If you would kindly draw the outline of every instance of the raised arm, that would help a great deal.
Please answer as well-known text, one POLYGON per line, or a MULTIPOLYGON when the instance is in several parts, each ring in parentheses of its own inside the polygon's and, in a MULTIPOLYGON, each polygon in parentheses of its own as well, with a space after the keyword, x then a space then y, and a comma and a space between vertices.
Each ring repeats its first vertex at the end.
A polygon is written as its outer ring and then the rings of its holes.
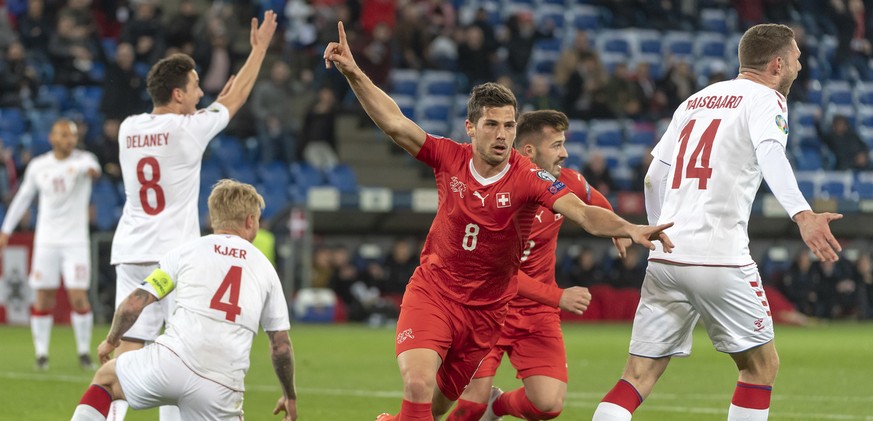
POLYGON ((271 360, 276 374, 283 392, 283 396, 279 400, 276 407, 273 412, 275 414, 285 412, 284 421, 295 421, 297 418, 297 413, 296 402, 297 398, 294 377, 294 359, 293 348, 287 331, 268 331, 267 333, 271 347, 271 360))
POLYGON ((326 68, 335 67, 345 76, 364 110, 381 130, 385 132, 395 143, 412 155, 416 156, 424 143, 427 135, 419 126, 404 115, 394 100, 372 82, 356 64, 348 44, 342 22, 338 23, 339 42, 330 42, 326 48, 323 56, 326 68))
POLYGON ((608 210, 584 204, 575 194, 570 193, 556 200, 553 206, 554 211, 563 215, 579 225, 588 232, 594 235, 604 237, 616 237, 629 238, 636 243, 653 250, 655 246, 651 241, 660 240, 666 252, 671 252, 673 247, 671 240, 663 231, 672 226, 673 222, 656 226, 638 225, 632 224, 608 210))
POLYGON ((275 12, 270 10, 265 13, 264 20, 259 28, 257 18, 252 18, 251 23, 250 39, 252 51, 236 76, 232 76, 216 101, 227 107, 231 118, 236 114, 246 101, 253 88, 277 24, 275 12))
POLYGON ((157 297, 142 289, 137 288, 120 304, 114 316, 110 330, 106 338, 98 347, 98 355, 102 365, 110 360, 110 354, 119 346, 123 334, 129 330, 131 326, 135 323, 142 311, 148 305, 158 300, 157 297))

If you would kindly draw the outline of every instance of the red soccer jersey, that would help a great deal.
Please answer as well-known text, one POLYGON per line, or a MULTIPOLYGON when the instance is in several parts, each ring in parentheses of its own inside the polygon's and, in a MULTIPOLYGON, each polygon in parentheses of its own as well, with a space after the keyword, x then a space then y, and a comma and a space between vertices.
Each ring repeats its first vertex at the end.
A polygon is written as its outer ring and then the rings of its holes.
POLYGON ((569 189, 546 172, 533 165, 529 159, 512 150, 507 167, 495 176, 484 178, 476 172, 472 165, 473 150, 471 144, 459 144, 449 139, 429 135, 416 158, 434 168, 438 194, 438 209, 421 253, 421 264, 413 276, 411 282, 424 282, 427 290, 437 290, 441 295, 465 305, 495 308, 507 303, 517 293, 516 278, 525 239, 529 234, 534 214, 540 206, 551 207, 557 199, 568 193, 569 189))
MULTIPOLYGON (((549 207, 540 207, 534 215, 532 228, 525 245, 520 270, 538 282, 555 285, 555 279, 557 238, 564 219, 563 215, 554 213, 549 207)), ((559 179, 586 204, 613 210, 611 206, 602 194, 594 188, 590 186, 582 175, 576 171, 568 168, 562 168, 559 179)), ((555 307, 551 307, 521 296, 516 296, 509 304, 513 307, 526 307, 541 306, 544 311, 560 311, 555 307)))

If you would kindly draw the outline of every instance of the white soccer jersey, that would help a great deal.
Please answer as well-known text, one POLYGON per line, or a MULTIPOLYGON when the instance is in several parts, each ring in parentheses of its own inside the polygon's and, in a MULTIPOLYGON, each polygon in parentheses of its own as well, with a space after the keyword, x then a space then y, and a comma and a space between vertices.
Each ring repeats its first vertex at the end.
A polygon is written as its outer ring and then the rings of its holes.
POLYGON ((197 238, 200 234, 198 203, 202 156, 210 140, 227 126, 229 119, 228 110, 218 102, 191 115, 167 114, 141 114, 128 117, 122 122, 119 132, 119 154, 126 199, 122 214, 113 239, 111 257, 111 264, 157 262, 166 251, 178 245, 197 238))
POLYGON ((51 151, 34 158, 27 167, 23 180, 9 208, 2 225, 2 232, 8 234, 12 232, 30 205, 34 197, 39 193, 38 212, 34 245, 64 246, 69 245, 87 245, 89 241, 88 223, 89 219, 88 210, 93 181, 88 174, 88 169, 101 170, 96 158, 92 153, 80 150, 73 150, 70 156, 59 161, 51 151))
MULTIPOLYGON (((287 304, 277 273, 267 258, 249 242, 237 236, 220 234, 204 236, 170 252, 160 260, 160 266, 174 282, 176 294, 176 308, 169 321, 169 329, 155 341, 170 348, 194 371, 204 377, 236 390, 244 391, 244 378, 249 366, 249 356, 253 339, 260 324, 265 331, 287 331, 290 327, 287 304)), ((156 295, 156 289, 147 283, 140 287, 156 295)))
POLYGON ((722 265, 739 266, 753 263, 748 246, 747 227, 753 201, 762 180, 762 172, 756 157, 755 149, 764 141, 774 140, 786 146, 788 127, 787 101, 779 92, 744 78, 713 84, 693 95, 679 106, 667 130, 653 151, 654 158, 671 166, 664 188, 659 223, 673 221, 675 225, 666 231, 676 245, 671 255, 659 248, 649 254, 651 259, 698 265, 722 265))

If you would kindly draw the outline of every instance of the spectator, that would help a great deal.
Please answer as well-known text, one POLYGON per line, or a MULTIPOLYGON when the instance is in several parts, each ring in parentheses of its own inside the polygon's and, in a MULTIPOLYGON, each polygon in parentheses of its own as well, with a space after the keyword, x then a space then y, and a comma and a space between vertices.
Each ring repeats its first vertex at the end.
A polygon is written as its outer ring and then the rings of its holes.
POLYGON ((151 2, 154 0, 138 0, 133 2, 134 17, 125 24, 121 33, 120 41, 131 44, 134 48, 137 62, 148 63, 154 63, 163 56, 165 48, 165 28, 157 16, 156 6, 151 2))
POLYGON ((28 0, 27 14, 19 20, 18 25, 21 41, 28 50, 34 54, 40 54, 44 55, 48 49, 51 36, 53 31, 51 25, 51 19, 45 13, 44 0, 28 0))
POLYGON ((100 165, 105 175, 115 182, 122 181, 122 177, 119 160, 119 150, 118 137, 120 124, 121 120, 110 118, 103 121, 102 132, 97 141, 89 148, 97 157, 100 165))
POLYGON ((608 79, 608 75, 596 52, 582 54, 577 64, 576 70, 569 74, 567 81, 564 87, 564 93, 562 99, 563 107, 571 119, 582 119, 607 118, 610 114, 607 104, 608 100, 606 96, 605 85, 608 79))
POLYGON ((646 181, 646 174, 653 159, 651 152, 653 148, 649 147, 643 154, 638 164, 634 166, 631 186, 632 190, 638 192, 643 192, 646 181))
POLYGON ((5 147, 2 137, 0 139, 0 200, 4 205, 8 205, 11 201, 18 187, 16 167, 12 158, 13 154, 12 150, 5 147))
POLYGON ((811 316, 815 315, 818 299, 817 290, 820 279, 820 275, 813 263, 809 252, 802 248, 795 256, 794 260, 788 270, 777 285, 779 291, 794 304, 801 313, 811 316))
POLYGON ((857 276, 858 284, 860 288, 860 314, 862 318, 868 319, 873 318, 873 263, 871 263, 871 256, 869 251, 861 254, 856 262, 855 268, 857 276))
POLYGON ((534 44, 539 40, 553 37, 554 23, 550 19, 541 25, 535 25, 533 13, 528 10, 523 10, 509 17, 506 24, 509 34, 506 42, 507 56, 506 60, 509 71, 515 83, 523 86, 527 86, 527 72, 534 44))
POLYGON ((604 156, 600 151, 594 150, 589 156, 589 158, 582 171, 582 174, 591 186, 595 188, 605 195, 608 195, 616 190, 616 186, 604 156))
POLYGON ((92 69, 94 61, 99 58, 97 53, 99 48, 88 36, 87 29, 77 25, 74 18, 70 15, 61 15, 58 20, 56 32, 52 36, 50 40, 48 50, 55 72, 55 83, 74 86, 92 83, 88 73, 92 69))
POLYGON ((109 64, 103 84, 103 95, 101 99, 100 110, 107 119, 122 119, 128 116, 148 111, 149 104, 145 100, 146 83, 144 79, 134 68, 135 51, 132 45, 127 43, 120 43, 117 48, 115 61, 109 64))
POLYGON ((301 135, 302 157, 310 164, 323 170, 329 170, 338 164, 338 159, 336 148, 335 128, 338 109, 333 91, 329 88, 324 87, 319 89, 317 98, 306 115, 301 135))
POLYGON ((609 108, 614 117, 621 118, 639 118, 643 112, 643 104, 645 100, 644 94, 637 84, 628 68, 627 63, 618 63, 615 68, 605 87, 605 94, 608 99, 609 108))
POLYGON ((207 40, 201 40, 206 42, 207 49, 201 53, 207 58, 198 61, 202 67, 202 71, 200 75, 201 81, 201 87, 205 95, 214 98, 221 91, 232 72, 232 58, 229 45, 228 31, 223 21, 218 17, 213 17, 208 19, 207 30, 207 40))
MULTIPOLYGON (((378 23, 372 28, 372 32, 361 34, 358 38, 359 42, 354 47, 354 53, 357 59, 359 65, 369 76, 376 85, 383 88, 387 88, 389 74, 392 67, 393 53, 392 40, 393 36, 393 32, 390 26, 385 23, 378 23)), ((344 81, 342 85, 347 85, 344 81)))
POLYGON ((641 288, 646 271, 646 267, 642 263, 637 247, 628 248, 624 257, 620 257, 615 259, 609 274, 609 281, 612 286, 618 288, 626 288, 637 289, 641 288))
POLYGON ((520 111, 525 112, 530 111, 550 109, 556 109, 560 107, 559 100, 553 91, 550 79, 548 76, 541 74, 532 74, 529 85, 520 101, 520 111))
POLYGON ((474 86, 494 79, 495 75, 494 66, 495 55, 494 50, 487 50, 485 42, 485 35, 480 26, 472 25, 464 29, 462 39, 458 44, 458 60, 459 70, 466 76, 467 82, 463 90, 468 91, 474 86))
POLYGON ((310 283, 310 287, 315 288, 325 288, 330 287, 335 271, 332 262, 332 253, 331 248, 320 246, 314 250, 313 254, 312 277, 310 283))
POLYGON ((657 114, 653 107, 653 100, 657 84, 653 78, 651 67, 649 63, 644 61, 639 61, 634 70, 634 81, 636 89, 641 97, 641 110, 642 116, 649 120, 654 120, 657 114))
POLYGON ((665 96, 665 110, 675 110, 684 100, 697 91, 695 77, 692 72, 691 66, 686 62, 682 60, 675 60, 664 77, 660 82, 658 86, 659 91, 665 96))
POLYGON ((824 142, 835 156, 835 170, 866 170, 870 168, 869 157, 869 149, 854 129, 850 126, 848 118, 842 115, 834 115, 831 124, 831 131, 823 133, 819 126, 819 135, 824 142))
POLYGON ((865 6, 863 0, 830 0, 830 14, 836 26, 838 43, 834 61, 840 72, 840 77, 854 79, 859 77, 863 80, 871 80, 871 73, 867 62, 873 55, 873 46, 870 41, 867 26, 865 6))
POLYGON ((377 285, 383 294, 392 295, 402 295, 410 278, 415 270, 418 266, 418 260, 416 255, 413 251, 412 245, 409 240, 397 239, 392 246, 391 253, 386 259, 384 266, 385 275, 382 282, 377 285))
POLYGON ((289 112, 295 99, 290 77, 290 69, 287 63, 281 60, 276 60, 272 65, 268 79, 259 81, 254 88, 251 101, 259 145, 261 162, 268 163, 278 159, 286 163, 296 162, 297 155, 296 132, 299 132, 298 120, 290 117, 289 112))
POLYGON ((400 55, 398 67, 402 68, 417 69, 423 69, 426 62, 425 54, 431 41, 429 34, 426 31, 421 9, 417 7, 404 7, 401 11, 399 20, 396 27, 395 36, 400 55))
POLYGON ((563 50, 560 55, 555 65, 554 72, 554 79, 557 86, 563 86, 568 83, 573 73, 577 72, 582 61, 592 53, 588 33, 580 30, 576 32, 574 37, 573 48, 563 50))
POLYGON ((561 288, 569 288, 575 286, 589 287, 607 282, 607 276, 601 265, 598 264, 593 250, 587 247, 583 247, 571 262, 567 269, 561 272, 558 278, 558 283, 561 288))
POLYGON ((165 32, 165 43, 167 47, 171 47, 178 48, 180 52, 190 55, 194 54, 195 39, 194 30, 200 18, 200 15, 195 1, 191 0, 181 0, 179 3, 179 10, 167 21, 165 32))
POLYGON ((31 97, 37 94, 40 82, 36 68, 27 60, 24 47, 20 42, 14 41, 6 49, 3 63, 0 67, 0 107, 23 108, 25 104, 29 104, 31 97))

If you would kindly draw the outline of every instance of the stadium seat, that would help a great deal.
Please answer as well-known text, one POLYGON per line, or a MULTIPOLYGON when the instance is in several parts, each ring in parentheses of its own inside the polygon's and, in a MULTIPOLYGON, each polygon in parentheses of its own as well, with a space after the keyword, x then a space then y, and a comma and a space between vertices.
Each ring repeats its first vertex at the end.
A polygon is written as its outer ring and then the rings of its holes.
POLYGON ((414 114, 420 119, 443 121, 448 121, 451 113, 452 101, 452 97, 438 96, 433 96, 429 95, 423 97, 418 101, 418 105, 414 114))
POLYGON ((254 185, 254 184, 258 183, 258 178, 253 167, 242 162, 240 164, 227 168, 227 176, 232 179, 245 183, 254 185))
POLYGON ((815 170, 800 170, 798 167, 798 172, 795 174, 799 189, 805 198, 810 201, 817 196, 817 189, 816 174, 815 170))
POLYGON ((873 172, 861 172, 857 174, 852 186, 853 191, 857 194, 858 198, 868 200, 873 198, 873 172))
POLYGON ((265 219, 270 219, 289 204, 288 198, 285 189, 276 190, 268 187, 270 184, 259 186, 258 190, 263 196, 265 203, 265 207, 260 216, 265 219))
POLYGON ((588 140, 588 125, 587 121, 574 119, 569 121, 569 126, 566 135, 566 143, 577 143, 587 146, 588 140))
POLYGON ((848 120, 850 126, 854 127, 856 124, 856 115, 854 107, 851 105, 829 104, 825 110, 824 115, 824 126, 827 131, 830 127, 834 116, 839 115, 845 116, 848 120))
POLYGON ((674 31, 666 33, 663 38, 664 51, 663 52, 666 56, 689 57, 693 55, 694 51, 694 39, 692 34, 688 32, 674 31))
POLYGON ((623 141, 623 127, 617 120, 592 120, 589 125, 589 146, 600 148, 607 147, 619 147, 623 141))
POLYGON ((101 38, 101 46, 107 58, 110 62, 115 61, 118 43, 118 41, 114 38, 101 38))
POLYGON ((544 51, 548 51, 558 53, 560 53, 562 45, 562 41, 557 38, 548 38, 544 39, 540 39, 534 42, 533 51, 538 51, 536 50, 544 51))
POLYGON ((822 198, 841 199, 848 197, 851 192, 852 181, 853 181, 851 172, 847 171, 831 171, 820 174, 819 191, 822 198))
POLYGON ((467 106, 469 98, 467 94, 456 94, 454 101, 454 108, 453 113, 456 118, 462 118, 466 119, 467 115, 467 106))
POLYGON ((818 80, 810 80, 807 85, 807 96, 806 100, 808 103, 821 105, 823 96, 822 89, 822 83, 818 80))
POLYGON ((814 128, 818 118, 820 118, 822 112, 821 107, 814 103, 795 103, 790 106, 790 123, 793 129, 794 127, 801 126, 815 129, 814 128))
POLYGON ((449 71, 443 71, 429 70, 422 73, 420 84, 421 85, 419 95, 430 95, 453 96, 456 94, 456 79, 454 73, 449 71))
POLYGON ((637 145, 649 147, 653 146, 656 142, 655 133, 655 129, 653 125, 648 123, 636 123, 630 125, 629 131, 629 135, 627 140, 630 145, 637 145))
POLYGON ((728 17, 727 12, 723 9, 708 8, 700 11, 700 24, 705 30, 719 33, 726 34, 731 26, 728 21, 728 17))
POLYGON ((873 106, 873 82, 857 82, 854 87, 853 93, 854 95, 854 103, 857 107, 864 106, 873 106))
POLYGON ((61 85, 44 85, 39 87, 37 102, 48 105, 53 109, 59 111, 64 111, 70 108, 70 93, 68 87, 61 85))
POLYGON ((95 224, 100 231, 112 231, 116 226, 121 214, 120 208, 116 202, 115 196, 92 194, 92 202, 95 208, 95 224))
POLYGON ((531 73, 544 74, 551 76, 554 71, 555 64, 559 57, 559 53, 554 51, 540 50, 535 49, 532 53, 530 64, 530 69, 531 73))
POLYGON ((621 30, 603 30, 598 34, 595 42, 595 46, 600 53, 616 53, 621 54, 626 57, 634 53, 636 49, 632 43, 632 39, 628 34, 628 32, 621 30))
POLYGON ((810 171, 821 170, 823 167, 823 158, 821 152, 820 147, 799 147, 794 155, 797 171, 810 171))
POLYGON ((72 97, 76 106, 76 109, 83 110, 97 110, 100 104, 103 92, 102 86, 77 86, 72 91, 72 97))
POLYGON ((226 135, 220 135, 210 143, 210 148, 214 151, 214 155, 222 166, 226 170, 239 165, 243 162, 245 154, 243 145, 241 140, 235 137, 226 135))
POLYGON ((416 110, 415 112, 416 104, 415 95, 395 94, 397 95, 392 95, 392 98, 398 106, 403 114, 408 118, 414 120, 416 117, 416 110))
POLYGON ((631 36, 636 39, 635 44, 637 48, 636 52, 642 54, 655 54, 659 56, 662 54, 663 50, 662 37, 659 31, 646 29, 636 29, 631 32, 631 36))
POLYGON ((724 35, 719 33, 704 32, 698 33, 694 40, 694 50, 697 57, 705 58, 724 59, 726 56, 726 41, 724 35))
POLYGON ((309 188, 322 185, 324 181, 324 177, 319 169, 305 162, 295 162, 290 165, 290 172, 292 176, 294 185, 301 189, 304 195, 309 188))
POLYGON ((353 169, 349 166, 345 164, 340 164, 325 173, 328 184, 336 188, 341 192, 356 192, 358 188, 357 179, 353 169))
POLYGON ((392 94, 407 95, 414 96, 418 94, 419 81, 421 76, 419 71, 410 69, 392 69, 389 75, 390 87, 391 85, 390 91, 392 94))
POLYGON ((620 53, 603 53, 600 58, 604 68, 606 69, 609 74, 613 74, 617 65, 620 63, 628 63, 628 56, 620 53))
POLYGON ((541 4, 534 8, 534 12, 535 22, 541 27, 546 26, 549 21, 554 25, 555 33, 559 38, 563 33, 566 26, 566 9, 564 5, 545 4, 541 4))
POLYGON ((431 120, 421 119, 418 123, 421 128, 427 133, 439 136, 445 137, 449 136, 450 131, 450 127, 448 121, 440 120, 431 120))
POLYGON ((663 77, 664 67, 664 61, 660 53, 641 53, 632 57, 634 72, 636 69, 637 63, 644 62, 648 64, 649 68, 649 77, 653 80, 658 80, 663 77))
POLYGON ((47 152, 51 150, 51 146, 48 139, 48 132, 43 132, 39 131, 28 135, 25 135, 24 139, 29 139, 29 148, 34 157, 47 152))
POLYGON ((291 179, 287 164, 279 161, 275 161, 270 163, 261 163, 257 165, 255 171, 261 183, 263 183, 272 189, 272 186, 287 186, 290 182, 291 179))
POLYGON ((857 107, 855 117, 856 115, 856 122, 859 128, 864 128, 873 129, 873 106, 866 106, 862 105, 862 106, 857 107))
POLYGON ((573 25, 576 30, 593 31, 598 30, 601 25, 601 11, 597 6, 587 5, 582 5, 576 4, 570 11, 570 16, 572 16, 573 25))
POLYGON ((26 131, 26 122, 25 117, 20 108, 2 108, 0 111, 0 131, 12 133, 20 135, 26 131))
POLYGON ((823 87, 823 104, 852 105, 853 103, 853 97, 852 88, 848 81, 831 80, 826 82, 823 87))

